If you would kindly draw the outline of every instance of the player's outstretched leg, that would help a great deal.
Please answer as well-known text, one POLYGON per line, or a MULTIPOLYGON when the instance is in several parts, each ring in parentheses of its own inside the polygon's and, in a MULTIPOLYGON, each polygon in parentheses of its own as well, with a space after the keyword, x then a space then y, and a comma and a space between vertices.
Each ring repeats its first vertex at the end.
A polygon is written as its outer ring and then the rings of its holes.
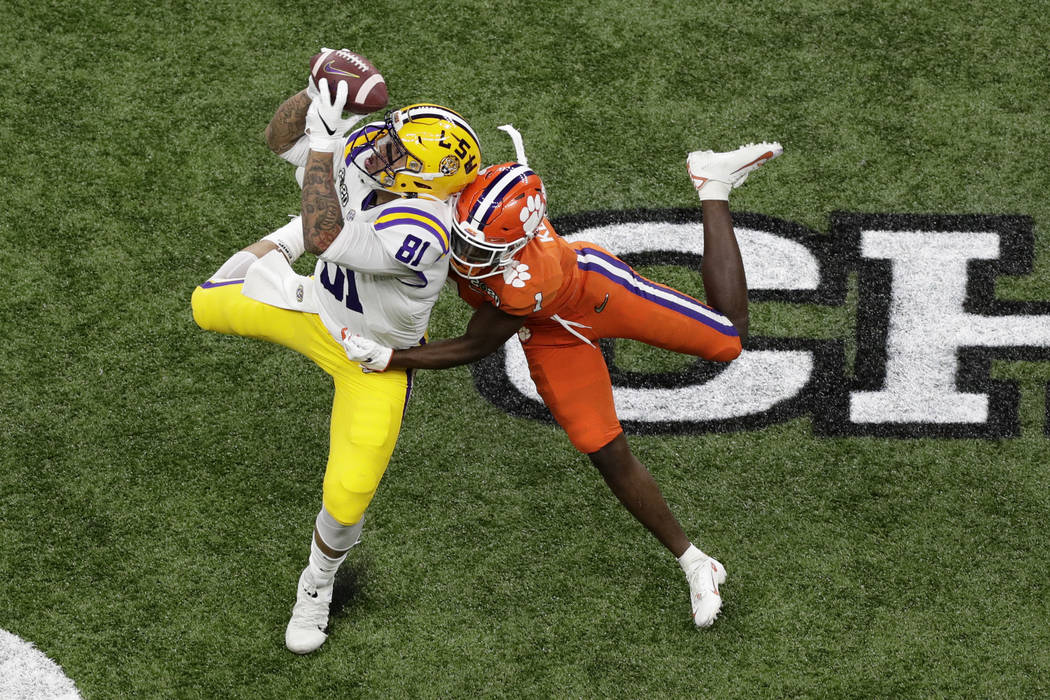
POLYGON ((784 150, 778 142, 764 142, 756 144, 749 144, 732 151, 723 152, 705 151, 698 151, 688 154, 687 165, 690 176, 701 200, 711 199, 728 200, 729 191, 743 183, 749 174, 766 162, 781 154, 784 150))
MULTIPOLYGON (((707 303, 728 317, 736 329, 742 343, 748 336, 748 299, 746 277, 728 205, 729 192, 744 182, 750 173, 784 151, 778 142, 764 142, 757 144, 750 144, 729 152, 699 151, 690 153, 687 158, 688 172, 702 202, 704 246, 702 273, 707 303)), ((720 611, 722 603, 719 587, 726 579, 725 567, 718 561, 691 545, 678 559, 689 583, 693 620, 697 627, 706 628, 713 624, 720 611)))
POLYGON ((742 344, 747 339, 749 326, 746 276, 739 247, 735 237, 728 201, 730 191, 745 181, 749 174, 765 163, 781 154, 783 150, 778 142, 746 145, 729 152, 699 151, 690 153, 687 158, 688 172, 701 200, 703 215, 704 251, 701 269, 707 304, 725 315, 736 329, 742 344))

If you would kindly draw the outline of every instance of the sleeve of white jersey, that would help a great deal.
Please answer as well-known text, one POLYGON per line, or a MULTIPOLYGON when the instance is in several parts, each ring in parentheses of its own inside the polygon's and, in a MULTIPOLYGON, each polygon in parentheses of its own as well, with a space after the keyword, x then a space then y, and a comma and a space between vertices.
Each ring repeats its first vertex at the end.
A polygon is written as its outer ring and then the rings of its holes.
POLYGON ((339 235, 320 257, 362 272, 374 273, 402 274, 427 270, 448 254, 449 246, 448 225, 436 210, 405 201, 390 205, 371 223, 347 222, 339 235))
MULTIPOLYGON (((278 154, 281 158, 296 166, 305 167, 310 150, 308 137, 305 133, 285 152, 278 154)), ((365 138, 371 133, 382 127, 382 122, 373 122, 355 130, 348 135, 347 140, 350 144, 357 144, 360 140, 363 144, 365 138)))
MULTIPOLYGON (((283 159, 296 166, 296 179, 301 188, 304 174, 303 169, 307 162, 310 149, 308 136, 304 134, 286 151, 278 155, 283 159)), ((367 142, 368 136, 383 126, 381 122, 372 122, 350 133, 346 140, 351 150, 350 155, 354 153, 353 148, 367 142)), ((333 156, 337 161, 344 156, 345 148, 340 150, 333 156)))
POLYGON ((309 152, 309 144, 308 137, 304 134, 287 150, 277 155, 281 158, 296 166, 303 167, 306 165, 307 159, 309 152))

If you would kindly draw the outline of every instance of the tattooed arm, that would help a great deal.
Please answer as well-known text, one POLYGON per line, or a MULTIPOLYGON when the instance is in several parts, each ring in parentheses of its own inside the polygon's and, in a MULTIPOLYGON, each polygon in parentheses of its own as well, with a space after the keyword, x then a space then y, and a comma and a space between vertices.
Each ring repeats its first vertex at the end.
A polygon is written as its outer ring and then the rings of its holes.
MULTIPOLYGON (((341 231, 344 224, 334 184, 331 152, 311 150, 307 158, 301 196, 301 208, 305 249, 314 255, 324 252, 341 231)), ((307 113, 311 105, 311 99, 305 89, 289 98, 279 107, 265 130, 265 136, 268 147, 279 155, 286 152, 302 138, 306 130, 307 113)))
POLYGON ((348 119, 343 117, 349 87, 345 81, 339 81, 335 95, 330 92, 326 78, 319 81, 317 94, 312 98, 304 118, 304 131, 307 135, 309 151, 306 160, 302 185, 301 208, 305 250, 317 255, 326 251, 342 231, 344 224, 339 200, 334 181, 333 165, 338 154, 342 154, 346 132, 363 117, 358 115, 348 119))
POLYGON ((340 233, 344 224, 333 175, 333 153, 311 150, 306 164, 301 197, 301 207, 305 250, 316 255, 325 251, 340 233))
POLYGON ((311 103, 306 90, 302 90, 282 103, 265 129, 265 137, 267 145, 274 153, 279 154, 283 153, 293 146, 304 134, 306 113, 311 103))

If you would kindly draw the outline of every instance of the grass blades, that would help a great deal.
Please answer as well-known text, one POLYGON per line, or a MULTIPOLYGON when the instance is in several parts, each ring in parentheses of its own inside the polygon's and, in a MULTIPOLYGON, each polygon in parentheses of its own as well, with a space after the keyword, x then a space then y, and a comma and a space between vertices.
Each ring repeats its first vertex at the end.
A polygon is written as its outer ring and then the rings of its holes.
MULTIPOLYGON (((1033 273, 997 281, 1001 299, 1050 301, 1045 55, 1048 19, 1040 3, 710 3, 400 2, 395 5, 219 2, 146 4, 109 0, 96 3, 7 3, 0 11, 0 162, 0 263, 7 277, 0 309, 0 627, 29 640, 62 666, 85 697, 1034 697, 1050 693, 1050 616, 1045 362, 995 362, 992 376, 1016 382, 1021 392, 1021 436, 1005 440, 815 438, 808 417, 749 432, 630 438, 690 535, 728 567, 723 614, 711 630, 696 631, 689 620, 687 586, 675 562, 618 504, 587 461, 554 426, 509 417, 478 395, 468 369, 421 373, 397 451, 371 510, 363 541, 342 572, 331 640, 317 653, 301 659, 284 651, 282 636, 320 497, 330 399, 328 379, 305 359, 274 346, 202 333, 191 321, 188 295, 232 252, 279 226, 299 205, 288 165, 266 152, 260 134, 279 101, 304 85, 307 60, 321 46, 346 46, 369 57, 384 72, 395 104, 432 100, 458 110, 477 128, 488 163, 513 158, 513 146, 496 127, 510 122, 523 133, 530 163, 545 179, 554 216, 597 210, 697 206, 682 167, 686 151, 778 138, 786 153, 733 195, 732 206, 826 232, 832 212, 1024 214, 1036 222, 1033 273)), ((855 294, 842 309, 763 301, 753 306, 753 334, 853 340, 855 294)), ((677 359, 629 343, 617 352, 627 369, 674 371, 677 359)), ((447 292, 435 310, 432 337, 456 335, 470 314, 447 292)), ((700 295, 699 278, 677 267, 644 272, 700 295)))

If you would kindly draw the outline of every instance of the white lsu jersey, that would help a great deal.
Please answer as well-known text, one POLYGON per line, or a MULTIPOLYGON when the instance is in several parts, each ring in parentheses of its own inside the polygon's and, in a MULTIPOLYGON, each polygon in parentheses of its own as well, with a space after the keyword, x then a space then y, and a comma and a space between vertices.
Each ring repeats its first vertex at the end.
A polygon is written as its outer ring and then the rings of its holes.
MULTIPOLYGON (((313 276, 321 319, 334 338, 340 340, 343 327, 393 348, 413 347, 423 342, 431 311, 448 276, 448 257, 453 209, 450 203, 422 198, 400 198, 384 204, 375 205, 376 191, 352 161, 365 158, 365 137, 384 126, 382 122, 373 122, 349 134, 343 153, 333 153, 333 173, 344 222, 343 229, 326 251, 319 256, 313 276)), ((284 158, 304 166, 306 154, 303 138, 284 158), (299 152, 303 161, 297 163, 299 152)))

